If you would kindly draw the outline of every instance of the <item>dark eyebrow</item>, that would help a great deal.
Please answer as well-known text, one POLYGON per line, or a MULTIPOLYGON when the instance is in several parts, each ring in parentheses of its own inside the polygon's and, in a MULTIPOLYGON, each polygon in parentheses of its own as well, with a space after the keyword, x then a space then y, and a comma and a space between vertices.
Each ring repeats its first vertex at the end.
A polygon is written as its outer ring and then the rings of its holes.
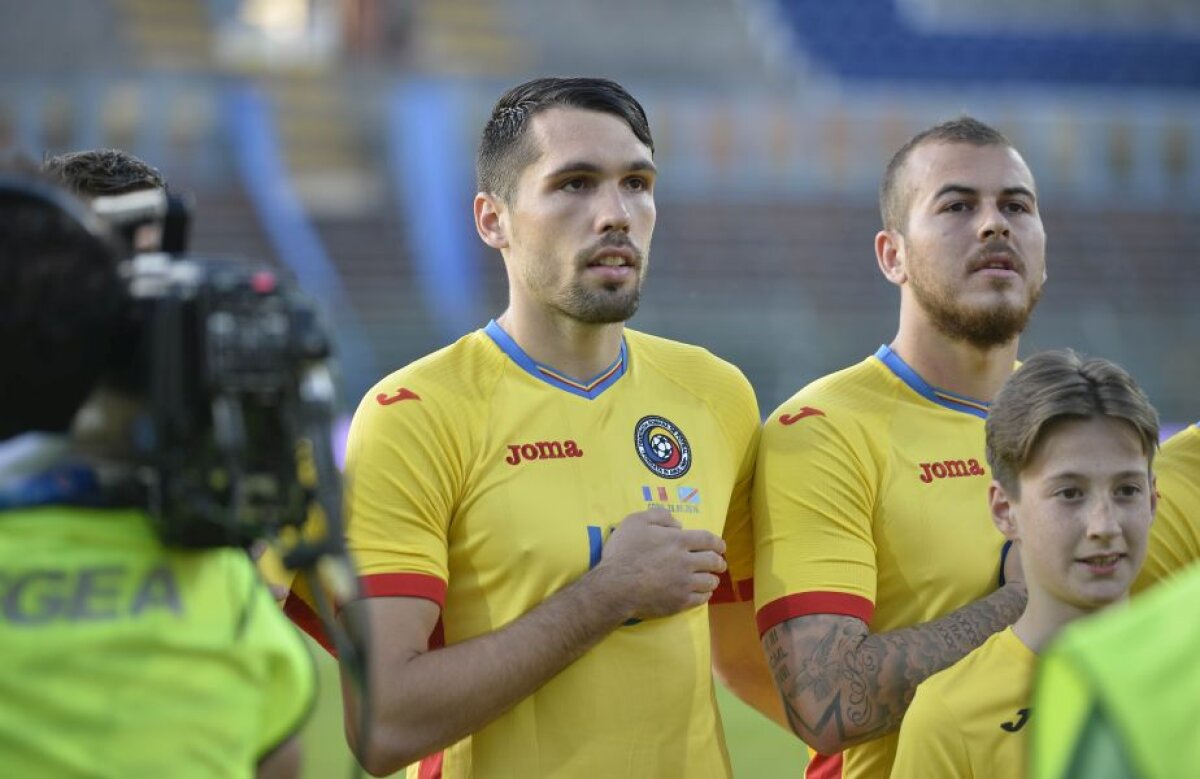
MULTIPOLYGON (((594 163, 583 161, 571 161, 546 174, 546 178, 555 178, 573 173, 588 173, 597 174, 603 172, 602 168, 594 163)), ((639 158, 629 163, 622 172, 645 172, 653 175, 657 173, 657 169, 649 159, 639 158)))
MULTIPOLYGON (((935 193, 934 200, 937 200, 947 194, 958 194, 970 196, 978 196, 978 190, 967 185, 951 183, 944 186, 935 193)), ((1009 187, 1002 190, 1001 194, 1006 197, 1019 196, 1024 196, 1036 202, 1036 196, 1032 191, 1025 187, 1021 186, 1009 187)))
MULTIPOLYGON (((1141 470, 1127 470, 1111 475, 1114 480, 1136 479, 1143 478, 1149 481, 1149 475, 1147 471, 1141 470)), ((1050 481, 1084 480, 1088 478, 1086 475, 1070 471, 1051 474, 1047 479, 1050 481)))
POLYGON ((959 184, 946 184, 936 192, 934 196, 934 200, 938 200, 947 194, 958 194, 972 196, 978 195, 978 191, 974 188, 959 184))

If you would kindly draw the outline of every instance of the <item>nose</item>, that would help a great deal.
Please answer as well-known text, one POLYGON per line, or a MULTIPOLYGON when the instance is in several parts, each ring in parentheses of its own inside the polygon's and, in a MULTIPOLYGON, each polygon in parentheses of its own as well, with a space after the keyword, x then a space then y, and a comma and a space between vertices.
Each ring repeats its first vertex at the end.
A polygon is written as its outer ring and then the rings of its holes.
POLYGON ((631 224, 631 212, 624 193, 619 184, 603 187, 598 198, 597 223, 597 232, 603 234, 613 231, 629 232, 631 224))
POLYGON ((1117 518, 1116 510, 1111 500, 1104 498, 1099 498, 1089 507, 1086 520, 1086 532, 1089 539, 1098 540, 1106 540, 1116 537, 1120 532, 1120 527, 1117 518))
POLYGON ((981 208, 980 238, 985 241, 997 238, 1005 238, 1009 237, 1011 226, 1007 217, 998 204, 993 203, 981 208))

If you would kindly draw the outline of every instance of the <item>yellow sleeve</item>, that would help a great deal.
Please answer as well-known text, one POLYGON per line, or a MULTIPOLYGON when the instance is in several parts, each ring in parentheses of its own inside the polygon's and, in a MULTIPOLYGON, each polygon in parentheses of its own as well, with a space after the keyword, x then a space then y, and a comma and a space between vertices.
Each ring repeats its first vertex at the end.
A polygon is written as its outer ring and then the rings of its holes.
POLYGON ((892 779, 966 779, 974 774, 959 724, 938 694, 923 683, 918 689, 913 701, 904 717, 899 736, 897 752, 891 775, 892 779))
POLYGON ((1200 559, 1200 428, 1192 426, 1172 437, 1163 447, 1154 464, 1160 498, 1154 521, 1151 527, 1145 563, 1132 589, 1135 594, 1182 571, 1200 559))
POLYGON ((758 445, 760 421, 756 399, 749 383, 739 373, 740 389, 736 412, 729 424, 730 442, 739 464, 735 483, 730 497, 723 534, 726 545, 727 572, 722 582, 723 586, 714 597, 714 602, 753 600, 754 559, 755 555, 751 499, 758 445))
MULTIPOLYGON (((344 480, 347 547, 358 572, 364 597, 391 596, 420 597, 444 606, 448 575, 448 527, 468 469, 470 419, 464 419, 468 411, 453 404, 454 394, 413 374, 410 366, 384 379, 365 395, 353 418, 347 444, 344 480)), ((335 650, 322 623, 306 577, 296 576, 283 608, 290 618, 332 654, 335 650)))
POLYGON ((1052 649, 1041 658, 1035 687, 1032 709, 1036 714, 1030 721, 1029 778, 1034 779, 1057 779, 1066 776, 1072 758, 1095 704, 1095 699, 1084 678, 1064 653, 1052 649))
POLYGON ((877 480, 875 463, 863 436, 848 413, 805 404, 803 392, 775 411, 766 421, 760 442, 752 505, 756 551, 755 594, 760 633, 789 618, 810 614, 839 613, 869 621, 873 611, 876 581, 876 549, 871 528, 877 480))
POLYGON ((464 426, 463 412, 445 399, 451 394, 422 382, 420 377, 401 371, 384 380, 365 396, 353 418, 348 440, 345 475, 347 540, 368 595, 412 595, 431 598, 442 605, 448 572, 448 525, 469 468, 468 419, 464 426), (405 391, 413 396, 399 402, 387 400, 405 391))

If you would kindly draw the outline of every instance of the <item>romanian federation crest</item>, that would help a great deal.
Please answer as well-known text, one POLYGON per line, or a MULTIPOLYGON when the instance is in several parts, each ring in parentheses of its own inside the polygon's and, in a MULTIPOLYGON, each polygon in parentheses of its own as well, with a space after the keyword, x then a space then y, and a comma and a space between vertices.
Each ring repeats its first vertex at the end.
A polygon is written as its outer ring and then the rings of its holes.
POLYGON ((666 419, 658 416, 647 416, 638 421, 635 430, 635 445, 640 459, 652 472, 661 477, 671 479, 681 478, 691 467, 691 451, 687 440, 680 429, 666 419))

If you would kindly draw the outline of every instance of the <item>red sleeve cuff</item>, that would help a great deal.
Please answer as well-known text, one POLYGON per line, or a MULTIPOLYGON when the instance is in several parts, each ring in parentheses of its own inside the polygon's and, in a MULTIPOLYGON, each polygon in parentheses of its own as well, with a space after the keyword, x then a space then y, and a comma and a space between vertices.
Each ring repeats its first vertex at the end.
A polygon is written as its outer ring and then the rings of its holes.
POLYGON ((753 578, 734 582, 727 571, 718 574, 719 583, 709 603, 724 603, 752 601, 754 596, 753 578))
POLYGON ((436 576, 412 573, 388 573, 386 574, 375 574, 359 577, 364 597, 416 597, 428 599, 437 604, 440 608, 444 608, 447 588, 446 582, 436 576))
MULTIPOLYGON (((411 573, 389 573, 359 577, 364 597, 416 597, 430 600, 437 604, 440 609, 444 609, 447 585, 444 581, 435 576, 411 573)), ((283 607, 284 613, 298 626, 333 656, 337 656, 336 649, 326 633, 314 608, 293 589, 288 594, 283 607)), ((440 634, 442 626, 440 619, 433 639, 439 647, 442 643, 440 634)))
POLYGON ((771 602, 758 610, 756 617, 760 636, 764 634, 772 627, 792 618, 817 614, 836 614, 854 617, 868 624, 872 618, 874 606, 871 601, 861 596, 851 594, 834 592, 808 592, 789 595, 771 602))
POLYGON ((283 608, 284 614, 323 648, 333 657, 337 657, 336 649, 326 633, 316 611, 293 590, 288 593, 283 608))

